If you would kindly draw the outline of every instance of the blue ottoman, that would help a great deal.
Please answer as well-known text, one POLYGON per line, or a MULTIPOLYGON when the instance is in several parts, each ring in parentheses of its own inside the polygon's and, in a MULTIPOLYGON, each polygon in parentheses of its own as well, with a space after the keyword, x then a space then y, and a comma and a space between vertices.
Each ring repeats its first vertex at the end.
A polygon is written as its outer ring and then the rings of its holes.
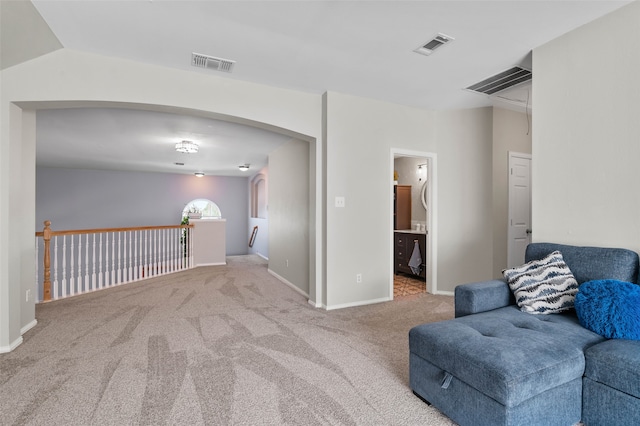
POLYGON ((610 340, 589 348, 585 352, 586 363, 583 384, 583 423, 587 426, 605 425, 610 426, 640 424, 640 341, 628 340, 610 340))
POLYGON ((442 322, 419 325, 409 331, 410 363, 410 386, 417 395, 433 405, 460 425, 571 425, 581 421, 582 391, 582 377, 585 365, 583 350, 604 340, 601 336, 581 327, 574 314, 533 315, 522 312, 514 305, 442 322))

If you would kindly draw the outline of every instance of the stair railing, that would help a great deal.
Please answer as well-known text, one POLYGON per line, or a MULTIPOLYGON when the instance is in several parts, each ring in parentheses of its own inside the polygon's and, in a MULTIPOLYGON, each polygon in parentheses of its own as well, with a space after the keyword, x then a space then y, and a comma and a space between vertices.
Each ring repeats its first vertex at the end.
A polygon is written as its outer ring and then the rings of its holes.
POLYGON ((45 302, 119 285, 152 277, 194 268, 192 236, 193 225, 177 225, 54 231, 50 228, 51 222, 46 220, 42 232, 36 232, 36 271, 38 294, 36 300, 45 302), (38 264, 43 264, 42 276, 38 270, 38 264), (40 262, 40 247, 44 248, 40 262))

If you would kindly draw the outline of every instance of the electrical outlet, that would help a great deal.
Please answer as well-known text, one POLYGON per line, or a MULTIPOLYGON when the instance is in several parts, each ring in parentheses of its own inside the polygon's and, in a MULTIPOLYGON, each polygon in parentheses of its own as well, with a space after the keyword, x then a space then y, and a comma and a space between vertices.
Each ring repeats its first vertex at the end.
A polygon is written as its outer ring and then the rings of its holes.
POLYGON ((26 301, 27 303, 30 299, 31 295, 31 290, 29 289, 27 290, 26 291, 26 301))
POLYGON ((286 263, 286 267, 289 267, 289 261, 287 258, 285 262, 286 263))
POLYGON ((345 206, 345 197, 341 196, 336 196, 335 199, 335 207, 342 208, 346 207, 345 206))
POLYGON ((362 283, 362 275, 363 274, 360 273, 356 274, 356 283, 362 283))

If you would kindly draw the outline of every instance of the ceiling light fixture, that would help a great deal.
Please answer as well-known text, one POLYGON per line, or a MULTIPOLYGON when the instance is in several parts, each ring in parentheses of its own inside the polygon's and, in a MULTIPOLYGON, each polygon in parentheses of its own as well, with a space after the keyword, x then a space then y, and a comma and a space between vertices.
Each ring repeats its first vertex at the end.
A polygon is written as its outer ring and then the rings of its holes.
POLYGON ((197 177, 203 177, 205 174, 202 172, 196 172, 193 174, 197 177))
POLYGON ((199 146, 195 143, 190 141, 184 140, 175 145, 175 148, 177 152, 186 153, 190 154, 191 153, 196 153, 198 152, 199 146))
POLYGON ((238 166, 239 170, 244 172, 249 170, 250 165, 249 164, 246 164, 238 166))

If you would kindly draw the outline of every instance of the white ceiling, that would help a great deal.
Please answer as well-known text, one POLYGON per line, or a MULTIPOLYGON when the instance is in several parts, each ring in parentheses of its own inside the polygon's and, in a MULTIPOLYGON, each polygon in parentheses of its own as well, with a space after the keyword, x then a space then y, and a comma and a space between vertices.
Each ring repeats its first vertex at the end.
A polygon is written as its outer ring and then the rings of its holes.
MULTIPOLYGON (((630 1, 567 0, 563 1, 273 1, 73 1, 33 0, 34 5, 64 47, 186 70, 319 94, 332 91, 434 110, 469 108, 498 104, 501 100, 463 90, 468 86, 516 65, 529 65, 527 59, 532 49, 624 5, 630 1), (190 63, 193 52, 237 61, 231 74, 192 67, 190 63), (456 39, 427 57, 412 52, 440 32, 456 39)), ((90 111, 49 111, 38 115, 38 164, 62 165, 71 158, 54 158, 54 151, 77 151, 74 161, 95 167, 176 172, 176 154, 169 152, 173 142, 191 132, 204 138, 201 153, 186 158, 209 174, 233 170, 240 163, 264 164, 269 150, 288 138, 270 135, 243 126, 176 116, 152 118, 150 113, 119 112, 107 109, 90 111), (93 145, 87 157, 81 157, 81 147, 89 141, 104 151, 97 160, 93 145), (108 156, 118 166, 104 166, 108 156), (217 150, 204 154, 209 144, 217 150), (91 132, 87 128, 100 129, 105 133, 91 132), (197 155, 204 162, 195 163, 197 155)), ((522 88, 511 95, 502 95, 515 100, 502 106, 521 109, 530 91, 522 88)))

